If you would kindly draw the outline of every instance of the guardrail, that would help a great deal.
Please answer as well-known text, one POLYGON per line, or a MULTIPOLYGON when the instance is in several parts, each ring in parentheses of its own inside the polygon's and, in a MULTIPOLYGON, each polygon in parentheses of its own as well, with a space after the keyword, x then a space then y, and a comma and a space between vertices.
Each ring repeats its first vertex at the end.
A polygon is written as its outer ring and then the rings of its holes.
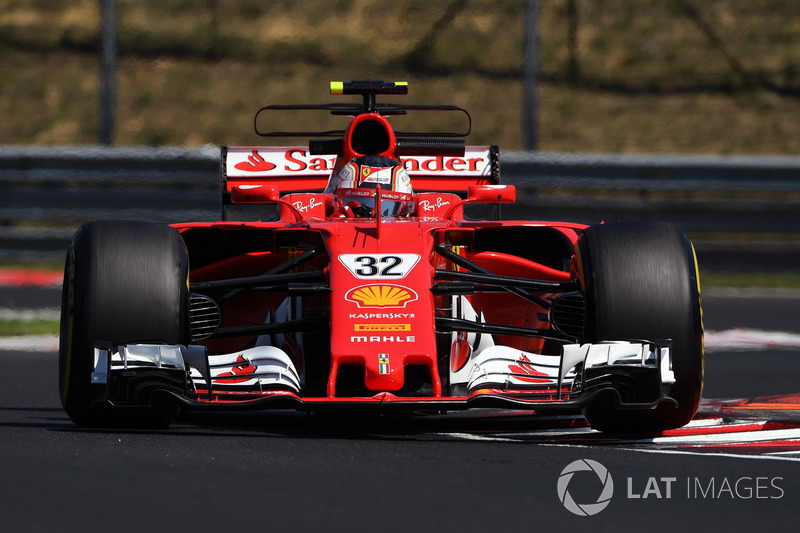
POLYGON ((586 223, 629 219, 662 220, 676 223, 693 238, 702 270, 783 270, 800 272, 800 157, 782 156, 624 155, 513 152, 501 156, 501 173, 504 183, 516 183, 522 202, 510 209, 504 208, 504 215, 532 217, 543 220, 569 219, 586 223))
MULTIPOLYGON (((703 266, 800 269, 800 157, 682 156, 501 152, 501 181, 518 186, 518 204, 503 207, 504 217, 594 223, 605 220, 656 219, 674 222, 692 236, 703 266)), ((92 146, 0 146, 0 258, 49 258, 62 256, 72 233, 83 221, 112 218, 128 218, 168 222, 216 220, 219 216, 219 148, 211 145, 195 148, 112 148, 92 146)))
POLYGON ((74 231, 85 221, 105 219, 134 219, 173 222, 189 220, 210 220, 219 214, 219 148, 214 146, 191 148, 111 148, 96 146, 0 146, 0 258, 15 260, 25 258, 50 259, 62 256, 74 231))

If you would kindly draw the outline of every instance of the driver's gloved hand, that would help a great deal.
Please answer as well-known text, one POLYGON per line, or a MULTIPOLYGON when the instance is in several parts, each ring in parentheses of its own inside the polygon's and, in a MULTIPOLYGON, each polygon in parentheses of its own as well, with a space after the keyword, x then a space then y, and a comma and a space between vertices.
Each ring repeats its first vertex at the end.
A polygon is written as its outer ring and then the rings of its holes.
POLYGON ((356 201, 352 201, 347 204, 351 210, 355 217, 364 218, 372 217, 373 211, 371 207, 361 204, 356 201))

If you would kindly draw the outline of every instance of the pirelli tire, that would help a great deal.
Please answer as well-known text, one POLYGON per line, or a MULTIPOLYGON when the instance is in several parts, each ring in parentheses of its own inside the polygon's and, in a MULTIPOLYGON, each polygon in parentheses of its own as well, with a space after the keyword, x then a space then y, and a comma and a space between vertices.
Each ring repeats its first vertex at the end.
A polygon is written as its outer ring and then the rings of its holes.
POLYGON ((175 229, 163 224, 133 221, 101 221, 84 224, 74 235, 67 254, 62 297, 59 358, 59 384, 62 405, 71 419, 80 426, 93 427, 126 425, 154 427, 166 427, 179 415, 179 408, 174 403, 157 401, 155 396, 146 405, 128 406, 123 409, 110 407, 105 400, 107 386, 90 382, 94 364, 94 346, 98 343, 112 344, 133 341, 173 344, 188 344, 188 256, 184 242, 175 229))
POLYGON ((648 222, 627 222, 591 226, 584 231, 577 244, 578 275, 586 297, 585 337, 587 341, 646 339, 651 340, 672 339, 672 369, 676 380, 667 392, 678 404, 663 403, 654 409, 621 409, 611 400, 598 402, 585 409, 584 414, 592 427, 600 430, 625 432, 662 430, 684 426, 692 419, 697 411, 702 391, 704 356, 701 297, 697 264, 693 247, 687 236, 673 224, 648 222))

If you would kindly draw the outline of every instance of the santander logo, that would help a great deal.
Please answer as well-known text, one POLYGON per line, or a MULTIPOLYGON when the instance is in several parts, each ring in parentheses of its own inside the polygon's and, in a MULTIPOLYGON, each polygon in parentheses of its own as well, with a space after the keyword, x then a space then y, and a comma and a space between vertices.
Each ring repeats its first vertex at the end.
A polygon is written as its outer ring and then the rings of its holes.
POLYGON ((249 156, 247 161, 243 161, 235 165, 236 169, 248 172, 260 172, 272 170, 276 168, 276 165, 266 160, 254 149, 249 156))
MULTIPOLYGON (((336 155, 316 156, 310 153, 307 147, 251 147, 228 147, 226 158, 226 167, 230 177, 243 177, 258 173, 271 176, 293 176, 298 174, 311 175, 329 175, 334 170, 336 155)), ((466 157, 434 156, 410 156, 401 158, 408 173, 419 175, 487 176, 491 158, 487 147, 467 147, 466 157)), ((359 179, 375 179, 373 171, 367 176, 359 176, 359 179)))

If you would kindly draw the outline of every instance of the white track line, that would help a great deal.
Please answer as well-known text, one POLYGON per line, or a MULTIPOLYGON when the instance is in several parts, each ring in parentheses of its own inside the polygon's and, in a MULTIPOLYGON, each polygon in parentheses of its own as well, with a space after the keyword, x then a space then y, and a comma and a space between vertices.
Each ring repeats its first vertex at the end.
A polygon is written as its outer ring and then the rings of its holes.
POLYGON ((788 440, 798 440, 800 445, 800 429, 796 428, 765 430, 703 434, 667 436, 656 437, 641 439, 627 439, 619 444, 651 444, 696 446, 700 447, 715 444, 749 444, 762 443, 767 444, 771 441, 788 440))
POLYGON ((15 351, 38 352, 58 352, 59 338, 57 335, 39 335, 37 336, 24 336, 0 337, 0 351, 15 351))
MULTIPOLYGON (((710 457, 743 460, 764 460, 773 461, 800 462, 800 457, 794 457, 770 455, 758 455, 727 453, 713 452, 701 452, 682 450, 643 448, 627 447, 623 445, 617 447, 615 444, 615 449, 641 453, 672 455, 679 455, 701 457, 705 458, 710 457)), ((590 444, 573 444, 551 443, 542 443, 537 446, 563 447, 589 449, 594 447, 590 444)))
POLYGON ((706 331, 704 335, 706 348, 708 352, 721 351, 757 351, 771 349, 791 349, 800 348, 800 334, 796 333, 739 328, 729 330, 719 331, 706 331))
POLYGON ((31 309, 21 309, 0 307, 0 320, 34 320, 38 319, 51 320, 60 320, 60 309, 55 307, 31 309))

